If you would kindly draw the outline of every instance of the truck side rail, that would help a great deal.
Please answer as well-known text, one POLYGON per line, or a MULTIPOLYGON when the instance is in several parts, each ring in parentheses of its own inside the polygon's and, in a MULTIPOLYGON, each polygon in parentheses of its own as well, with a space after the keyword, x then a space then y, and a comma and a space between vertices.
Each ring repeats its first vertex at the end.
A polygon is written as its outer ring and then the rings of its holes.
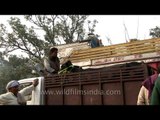
POLYGON ((45 100, 47 105, 136 105, 138 94, 141 86, 141 82, 148 76, 146 64, 140 64, 140 65, 130 66, 124 66, 110 67, 95 69, 90 70, 86 70, 82 72, 72 73, 60 75, 55 75, 52 77, 45 77, 45 88, 46 96, 45 100), (118 92, 115 95, 114 92, 118 92))

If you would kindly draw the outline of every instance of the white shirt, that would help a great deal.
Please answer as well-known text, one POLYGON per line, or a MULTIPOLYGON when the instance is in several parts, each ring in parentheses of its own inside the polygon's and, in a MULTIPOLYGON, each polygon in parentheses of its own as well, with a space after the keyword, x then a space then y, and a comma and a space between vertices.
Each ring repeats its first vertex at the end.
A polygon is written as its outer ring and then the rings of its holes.
POLYGON ((137 105, 149 105, 149 97, 148 99, 149 92, 143 85, 140 89, 138 96, 137 105))
POLYGON ((21 105, 18 103, 23 103, 27 101, 24 99, 24 95, 25 96, 31 93, 34 88, 34 86, 32 85, 30 86, 29 86, 19 91, 18 95, 17 93, 17 98, 12 92, 8 92, 4 94, 0 95, 0 105, 21 105))

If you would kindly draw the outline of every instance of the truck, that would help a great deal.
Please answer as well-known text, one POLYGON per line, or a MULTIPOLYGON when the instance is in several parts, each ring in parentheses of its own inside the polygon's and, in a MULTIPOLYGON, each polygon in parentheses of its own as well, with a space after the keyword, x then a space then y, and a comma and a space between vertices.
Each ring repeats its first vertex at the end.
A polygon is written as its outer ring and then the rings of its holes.
MULTIPOLYGON (((32 93, 26 96, 27 100, 27 105, 136 105, 138 95, 141 85, 142 81, 146 79, 149 76, 154 73, 154 69, 156 69, 160 63, 160 38, 153 38, 155 39, 139 40, 132 42, 100 47, 95 48, 91 48, 87 47, 87 43, 83 43, 86 47, 82 47, 82 42, 77 44, 81 44, 79 48, 75 45, 70 45, 67 53, 67 47, 60 46, 59 49, 63 49, 61 54, 61 63, 67 60, 72 60, 73 65, 77 65, 83 67, 83 71, 79 72, 62 74, 53 75, 52 77, 42 76, 38 77, 39 81, 38 85, 32 93)), ((26 79, 19 80, 20 85, 21 83, 22 88, 30 85, 34 78, 28 78, 26 79)))

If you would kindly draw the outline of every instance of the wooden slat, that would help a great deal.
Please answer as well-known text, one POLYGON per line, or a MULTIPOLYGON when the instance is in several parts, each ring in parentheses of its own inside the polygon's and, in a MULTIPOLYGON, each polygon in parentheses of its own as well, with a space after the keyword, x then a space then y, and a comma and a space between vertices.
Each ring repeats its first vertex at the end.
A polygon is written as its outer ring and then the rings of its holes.
POLYGON ((124 80, 132 80, 141 78, 141 79, 145 76, 146 72, 144 68, 146 66, 142 65, 135 65, 130 67, 122 66, 108 67, 104 69, 100 68, 95 70, 85 71, 78 73, 71 73, 67 74, 62 77, 61 75, 54 75, 51 80, 51 78, 45 78, 45 83, 46 87, 51 85, 61 85, 65 86, 67 84, 73 84, 71 83, 79 84, 85 82, 83 83, 89 82, 93 82, 98 81, 96 82, 103 80, 101 81, 107 80, 105 81, 120 80, 121 78, 122 82, 124 80))
POLYGON ((125 43, 113 45, 102 47, 93 48, 80 50, 81 51, 76 51, 73 53, 72 54, 69 59, 70 60, 73 62, 87 60, 103 58, 107 58, 111 57, 122 56, 130 55, 143 53, 147 53, 151 52, 160 51, 160 38, 155 38, 157 39, 152 39, 136 41, 135 42, 125 43))

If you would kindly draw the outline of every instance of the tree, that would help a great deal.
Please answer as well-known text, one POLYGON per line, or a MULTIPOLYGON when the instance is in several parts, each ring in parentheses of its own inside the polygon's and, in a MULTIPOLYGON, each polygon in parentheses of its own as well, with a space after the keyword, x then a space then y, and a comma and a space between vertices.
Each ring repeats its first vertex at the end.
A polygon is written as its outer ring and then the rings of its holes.
POLYGON ((49 49, 49 48, 58 44, 59 41, 60 45, 63 40, 66 44, 74 42, 78 40, 79 36, 83 37, 85 33, 84 24, 88 16, 86 15, 37 15, 31 16, 33 15, 27 15, 25 16, 24 16, 26 20, 33 24, 34 26, 29 27, 26 25, 22 24, 19 18, 15 17, 11 17, 8 21, 10 26, 12 30, 11 32, 8 32, 5 25, 1 24, 0 27, 0 48, 4 48, 5 50, 3 54, 3 55, 7 55, 11 52, 16 50, 20 50, 27 54, 30 60, 33 61, 32 64, 37 63, 43 64, 43 59, 42 59, 49 49), (39 38, 36 32, 37 29, 43 30, 44 34, 44 40, 43 38, 39 38))
POLYGON ((41 29, 45 31, 45 40, 51 44, 52 44, 52 46, 56 45, 56 41, 58 41, 60 44, 62 40, 63 41, 67 44, 70 43, 77 41, 80 34, 84 35, 85 30, 84 28, 84 24, 85 20, 89 17, 86 15, 52 15, 48 16, 44 15, 39 15, 31 16, 33 15, 28 15, 24 17, 28 20, 36 25, 41 29))
POLYGON ((89 20, 88 21, 88 29, 90 33, 93 33, 95 31, 96 23, 98 23, 97 19, 96 21, 95 19, 93 22, 89 20))
POLYGON ((58 36, 58 32, 59 30, 56 25, 57 23, 56 24, 58 16, 59 15, 53 15, 49 16, 45 15, 33 15, 35 16, 31 15, 28 15, 24 16, 27 21, 29 21, 38 27, 37 29, 41 29, 42 30, 45 32, 44 38, 46 39, 44 40, 51 44, 51 46, 57 45, 56 44, 55 40, 58 36))
POLYGON ((37 36, 33 29, 33 27, 29 28, 25 25, 22 25, 19 18, 12 18, 11 16, 11 20, 10 18, 9 23, 12 29, 12 31, 10 34, 6 29, 6 28, 2 23, 0 26, 0 47, 5 49, 4 53, 3 54, 5 55, 15 50, 21 50, 26 53, 27 53, 30 59, 39 60, 41 60, 44 53, 43 49, 47 46, 46 43, 42 40, 37 38, 37 36))
POLYGON ((61 21, 57 24, 58 27, 60 31, 59 30, 60 35, 65 42, 66 44, 71 43, 77 41, 78 41, 78 39, 80 35, 84 37, 85 30, 84 27, 84 23, 88 16, 84 15, 70 15, 66 16, 61 16, 59 17, 61 21))
POLYGON ((8 60, 6 60, 1 57, 0 62, 1 60, 0 69, 0 79, 1 77, 0 81, 1 85, 0 83, 0 93, 4 93, 5 91, 5 87, 7 83, 11 80, 16 80, 32 77, 36 76, 38 75, 33 75, 32 73, 32 69, 29 65, 29 59, 27 58, 20 57, 22 58, 20 58, 15 55, 10 55, 12 56, 9 56, 8 60))
POLYGON ((155 28, 151 29, 150 30, 150 36, 152 36, 154 38, 159 38, 160 36, 160 27, 156 26, 155 28))

